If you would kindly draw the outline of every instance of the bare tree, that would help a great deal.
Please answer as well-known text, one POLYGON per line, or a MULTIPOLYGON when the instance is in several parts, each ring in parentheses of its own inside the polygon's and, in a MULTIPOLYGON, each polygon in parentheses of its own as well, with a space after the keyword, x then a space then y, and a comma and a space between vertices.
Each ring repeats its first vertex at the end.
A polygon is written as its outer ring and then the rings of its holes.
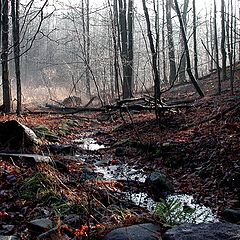
MULTIPOLYGON (((147 31, 149 42, 151 52, 152 60, 152 68, 154 75, 154 88, 155 106, 156 116, 158 119, 158 113, 157 108, 158 102, 159 104, 161 99, 160 84, 160 80, 159 73, 157 65, 157 51, 154 46, 154 43, 151 28, 150 20, 148 10, 146 6, 146 1, 144 0, 142 0, 143 8, 145 16, 147 27, 147 31)), ((156 39, 158 39, 157 37, 156 39)))
POLYGON ((86 67, 85 72, 86 70, 86 87, 88 96, 91 97, 91 91, 90 76, 90 72, 88 67, 90 64, 90 31, 89 12, 89 0, 82 0, 82 18, 83 42, 83 50, 84 58, 86 63, 86 67), (85 6, 86 4, 86 8, 85 6))
MULTIPOLYGON (((183 57, 182 55, 182 60, 180 64, 179 75, 179 81, 181 82, 185 82, 186 80, 186 58, 185 49, 184 38, 181 33, 180 45, 181 43, 181 50, 183 57)), ((184 0, 182 16, 183 23, 185 31, 185 34, 187 34, 187 16, 188 10, 189 0, 184 0)))
POLYGON ((214 24, 214 35, 215 51, 216 58, 215 61, 217 66, 218 82, 218 94, 221 94, 221 70, 219 64, 219 55, 218 44, 217 23, 217 15, 216 4, 216 0, 214 0, 214 20, 213 18, 214 24))
POLYGON ((11 5, 12 25, 12 31, 13 41, 14 55, 15 67, 15 71, 17 87, 17 112, 18 116, 21 112, 22 110, 22 94, 21 85, 20 66, 20 42, 19 29, 20 31, 19 24, 19 0, 11 0, 11 5))
POLYGON ((204 97, 204 94, 198 84, 193 74, 192 73, 191 67, 191 63, 189 51, 188 44, 187 40, 183 23, 181 16, 181 15, 179 7, 177 0, 174 0, 175 2, 176 11, 178 16, 179 21, 182 34, 185 45, 186 56, 187 66, 187 71, 190 79, 194 86, 200 97, 204 97))
POLYGON ((226 79, 226 53, 225 44, 226 40, 225 27, 225 5, 224 0, 221 0, 221 31, 222 29, 221 36, 221 45, 222 61, 222 81, 225 81, 226 79))
POLYGON ((193 37, 194 53, 194 64, 195 78, 198 79, 198 60, 197 43, 197 28, 196 23, 197 25, 196 20, 196 5, 195 0, 193 0, 193 37))
POLYGON ((175 78, 176 74, 176 68, 175 55, 175 51, 173 37, 173 33, 172 18, 171 13, 172 3, 173 5, 172 0, 168 0, 170 1, 166 1, 166 13, 167 29, 168 35, 167 33, 168 41, 168 47, 169 61, 170 67, 169 82, 172 83, 172 82, 175 78))
POLYGON ((3 0, 2 3, 2 22, 1 20, 2 26, 2 52, 1 56, 2 64, 2 80, 3 96, 3 100, 4 112, 7 113, 11 112, 12 109, 11 104, 11 89, 9 77, 8 57, 9 46, 9 16, 8 18, 9 11, 9 7, 8 0, 3 0))
POLYGON ((119 2, 119 23, 121 42, 121 57, 123 68, 123 99, 130 98, 133 96, 132 90, 133 86, 133 0, 129 0, 128 3, 128 11, 127 9, 127 5, 126 0, 118 0, 119 2))

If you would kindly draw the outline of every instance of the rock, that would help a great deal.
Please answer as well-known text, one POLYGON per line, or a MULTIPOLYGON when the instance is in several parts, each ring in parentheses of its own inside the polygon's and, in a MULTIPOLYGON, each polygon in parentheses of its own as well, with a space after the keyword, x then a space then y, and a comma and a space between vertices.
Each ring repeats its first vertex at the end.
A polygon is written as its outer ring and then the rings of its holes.
POLYGON ((2 225, 2 229, 6 231, 5 233, 8 234, 13 233, 14 227, 16 226, 12 225, 2 225))
POLYGON ((47 139, 48 141, 53 142, 59 142, 59 140, 60 140, 58 136, 47 127, 45 126, 41 126, 41 125, 39 126, 34 128, 34 130, 36 133, 38 137, 47 139))
POLYGON ((25 159, 25 161, 29 161, 31 163, 48 163, 52 161, 51 158, 52 157, 46 156, 35 154, 16 154, 4 153, 0 153, 0 156, 4 158, 5 157, 10 157, 20 159, 24 161, 25 159))
POLYGON ((64 173, 69 173, 68 167, 62 162, 58 160, 54 160, 48 163, 51 165, 59 171, 59 172, 64 173))
POLYGON ((0 125, 0 147, 9 149, 13 150, 19 150, 23 148, 30 148, 40 143, 40 141, 36 135, 34 131, 22 124, 15 120, 10 120, 12 121, 1 122, 0 125))
POLYGON ((240 221, 240 208, 234 208, 232 209, 225 209, 223 212, 223 216, 224 220, 225 220, 232 223, 238 223, 239 225, 240 221))
POLYGON ((84 166, 82 170, 82 173, 80 177, 80 182, 84 182, 88 180, 92 180, 96 178, 97 177, 97 173, 94 172, 90 167, 86 166, 84 166))
POLYGON ((124 227, 116 229, 108 233, 104 238, 104 240, 158 240, 156 239, 160 240, 160 226, 155 224, 149 223, 145 223, 143 224, 133 225, 128 227, 124 227))
POLYGON ((34 232, 38 232, 40 233, 45 232, 52 228, 53 226, 53 224, 51 220, 47 218, 40 218, 42 219, 38 219, 32 220, 32 221, 28 223, 28 227, 29 229, 30 230, 34 232))
POLYGON ((155 201, 159 201, 160 198, 162 198, 166 197, 167 194, 170 193, 174 192, 174 188, 172 184, 167 178, 165 175, 160 172, 156 171, 151 173, 146 177, 145 184, 147 188, 147 190, 149 194, 155 201))
POLYGON ((72 214, 65 216, 63 222, 64 220, 64 223, 76 229, 81 225, 85 224, 84 223, 83 219, 81 219, 81 217, 79 215, 75 214, 72 214))
POLYGON ((218 222, 216 223, 212 223, 190 224, 184 224, 171 229, 166 232, 163 237, 163 240, 217 240, 240 240, 240 226, 235 224, 218 222))
POLYGON ((59 236, 58 227, 54 227, 56 228, 51 229, 48 231, 39 235, 37 238, 39 240, 44 240, 48 239, 55 240, 70 240, 70 239, 66 234, 62 234, 61 232, 61 236, 59 236))
POLYGON ((47 149, 46 150, 56 154, 70 155, 74 155, 75 150, 74 146, 65 144, 51 144, 43 146, 47 149))
POLYGON ((20 238, 18 238, 18 237, 13 235, 11 236, 6 236, 0 235, 0 240, 20 240, 20 238))
POLYGON ((115 153, 116 157, 123 157, 125 154, 125 148, 121 147, 117 147, 119 148, 116 148, 115 153))

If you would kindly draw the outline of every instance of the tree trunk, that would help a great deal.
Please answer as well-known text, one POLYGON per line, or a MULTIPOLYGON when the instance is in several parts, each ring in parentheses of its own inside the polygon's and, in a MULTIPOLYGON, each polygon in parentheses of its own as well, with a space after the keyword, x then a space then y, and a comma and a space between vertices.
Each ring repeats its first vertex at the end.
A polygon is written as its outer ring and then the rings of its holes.
POLYGON ((166 57, 165 50, 166 52, 165 47, 165 0, 162 0, 162 16, 163 14, 162 21, 162 60, 163 76, 163 82, 165 83, 167 82, 166 67, 166 57))
POLYGON ((85 64, 86 80, 86 91, 89 98, 91 98, 91 93, 90 74, 89 67, 90 65, 90 45, 89 26, 89 0, 82 0, 82 25, 83 43, 83 51, 85 64), (85 5, 86 3, 86 7, 85 5))
MULTIPOLYGON (((186 58, 185 49, 184 38, 181 33, 181 39, 180 41, 181 45, 182 57, 182 61, 180 62, 179 75, 179 81, 181 82, 185 82, 186 80, 186 73, 185 75, 186 67, 186 58)), ((182 18, 185 31, 185 34, 187 34, 186 29, 187 31, 187 14, 188 10, 189 0, 184 0, 184 4, 183 9, 182 18)))
POLYGON ((22 102, 21 93, 22 95, 21 84, 20 65, 20 43, 19 38, 20 40, 19 31, 19 0, 11 0, 12 20, 12 33, 14 46, 14 53, 15 67, 15 71, 17 87, 17 115, 20 115, 22 110, 22 102))
POLYGON ((217 17, 216 4, 216 0, 214 0, 214 37, 215 49, 216 59, 215 61, 217 66, 218 82, 218 94, 221 94, 221 72, 219 64, 219 57, 218 42, 217 25, 217 17))
POLYGON ((119 0, 119 23, 120 27, 121 43, 121 57, 123 68, 123 99, 130 98, 132 97, 132 71, 133 47, 132 49, 133 40, 132 29, 133 19, 131 19, 133 16, 133 4, 132 0, 129 0, 129 2, 128 11, 132 11, 128 14, 128 22, 129 26, 127 26, 127 12, 126 0, 119 0), (129 32, 128 34, 128 30, 127 27, 129 28, 129 32))
POLYGON ((113 13, 113 19, 112 30, 112 34, 114 50, 114 67, 115 85, 115 94, 119 95, 118 96, 118 99, 120 99, 120 95, 119 80, 119 63, 118 59, 119 43, 118 38, 119 34, 118 27, 119 27, 118 22, 118 13, 117 0, 114 0, 113 13))
POLYGON ((4 112, 7 113, 11 112, 11 90, 9 78, 8 59, 8 53, 9 35, 8 37, 9 31, 9 17, 8 19, 9 7, 8 0, 3 0, 2 5, 2 52, 1 56, 2 62, 2 80, 3 94, 3 98, 4 112))
POLYGON ((142 0, 143 8, 147 25, 147 31, 149 42, 152 58, 152 68, 154 75, 154 80, 155 104, 156 116, 158 119, 158 114, 157 105, 159 101, 160 103, 161 98, 160 85, 160 81, 159 72, 157 66, 157 53, 155 49, 154 44, 151 28, 150 20, 148 10, 146 6, 146 1, 144 0, 142 0))
POLYGON ((176 70, 175 53, 173 37, 172 23, 171 10, 172 0, 169 1, 166 1, 166 15, 167 25, 167 29, 168 35, 167 33, 168 39, 168 47, 169 61, 170 67, 169 82, 172 83, 176 76, 176 70))
POLYGON ((127 76, 125 85, 126 92, 123 92, 124 99, 125 98, 129 98, 133 97, 132 89, 133 87, 133 0, 129 0, 128 5, 128 15, 127 19, 128 25, 128 52, 127 71, 127 76))
POLYGON ((197 44, 197 34, 196 17, 196 7, 195 0, 193 0, 193 34, 194 50, 194 67, 195 77, 197 80, 199 76, 198 75, 198 61, 197 44))
POLYGON ((188 44, 184 28, 183 22, 182 20, 180 11, 177 0, 173 0, 175 1, 176 10, 178 17, 182 34, 184 40, 186 53, 187 67, 187 71, 190 79, 194 86, 200 97, 204 97, 204 94, 198 84, 193 74, 192 75, 191 67, 191 63, 189 51, 188 44))
POLYGON ((225 27, 225 5, 224 0, 221 0, 221 26, 222 30, 221 37, 221 45, 222 61, 222 81, 225 81, 226 79, 226 53, 225 44, 226 40, 225 27))

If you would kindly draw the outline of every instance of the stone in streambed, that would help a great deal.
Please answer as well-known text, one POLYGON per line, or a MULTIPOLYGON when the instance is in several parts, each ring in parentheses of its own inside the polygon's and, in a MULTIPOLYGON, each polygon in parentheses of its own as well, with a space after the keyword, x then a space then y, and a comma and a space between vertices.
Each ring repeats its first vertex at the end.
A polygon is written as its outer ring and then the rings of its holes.
POLYGON ((29 229, 30 230, 34 232, 38 232, 40 233, 45 232, 52 228, 53 226, 53 224, 51 220, 47 218, 40 218, 42 219, 38 219, 32 220, 32 221, 28 223, 28 227, 29 229))
POLYGON ((229 209, 225 209, 223 212, 223 216, 224 220, 229 221, 227 222, 235 223, 239 224, 240 222, 240 208, 231 208, 233 209, 227 208, 229 209))
POLYGON ((139 224, 121 228, 115 229, 108 233, 104 238, 104 240, 158 240, 156 239, 160 240, 160 226, 155 224, 149 223, 145 223, 143 224, 139 224))
POLYGON ((146 177, 145 184, 147 188, 147 190, 149 194, 155 201, 159 201, 160 198, 163 198, 170 193, 172 193, 174 192, 174 188, 172 184, 165 175, 158 171, 156 171, 151 173, 146 177))
POLYGON ((235 224, 218 222, 216 223, 212 223, 190 224, 184 224, 171 229, 166 232, 163 237, 163 240, 240 240, 240 226, 235 224))

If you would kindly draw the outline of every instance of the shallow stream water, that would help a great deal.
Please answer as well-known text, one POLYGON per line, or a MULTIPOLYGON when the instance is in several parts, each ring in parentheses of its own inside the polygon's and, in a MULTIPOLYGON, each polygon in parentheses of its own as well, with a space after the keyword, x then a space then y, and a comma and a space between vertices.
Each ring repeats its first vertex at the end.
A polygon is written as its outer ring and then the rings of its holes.
MULTIPOLYGON (((173 216, 177 222, 178 220, 180 224, 182 220, 182 213, 185 208, 191 209, 191 214, 185 217, 184 222, 192 222, 196 223, 207 222, 216 222, 217 218, 212 212, 210 208, 199 204, 195 202, 192 195, 184 194, 173 194, 175 195, 170 195, 166 198, 165 203, 170 205, 175 203, 179 204, 177 208, 171 212, 172 218, 173 216)), ((144 183, 147 176, 142 169, 138 169, 133 167, 126 164, 116 165, 109 165, 103 164, 108 161, 99 160, 95 165, 95 172, 99 174, 104 180, 123 180, 127 181, 131 180, 141 182, 139 183, 144 183)), ((141 192, 135 193, 128 191, 130 192, 122 192, 126 197, 136 205, 147 209, 151 212, 154 212, 158 204, 150 198, 146 192, 141 192)), ((105 148, 104 144, 98 144, 96 140, 90 137, 82 138, 76 141, 75 141, 81 148, 85 150, 94 151, 105 148)), ((96 160, 100 157, 96 155, 96 160)))

